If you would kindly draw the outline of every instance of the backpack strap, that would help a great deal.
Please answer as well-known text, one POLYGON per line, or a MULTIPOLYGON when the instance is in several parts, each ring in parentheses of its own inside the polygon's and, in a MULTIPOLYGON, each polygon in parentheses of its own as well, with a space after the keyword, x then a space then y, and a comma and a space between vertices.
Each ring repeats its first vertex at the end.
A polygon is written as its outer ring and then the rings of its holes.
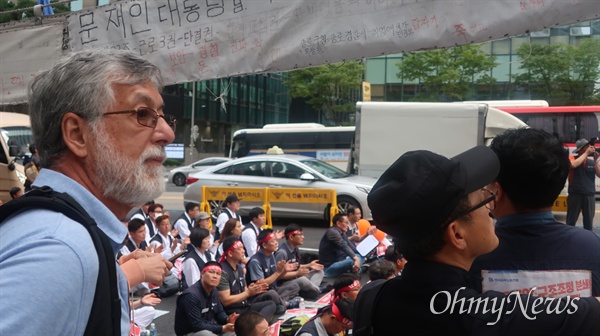
POLYGON ((374 335, 373 322, 374 313, 375 309, 374 309, 383 293, 383 288, 390 282, 383 279, 372 281, 372 285, 363 292, 362 289, 357 298, 354 305, 353 336, 370 336, 374 335))
POLYGON ((116 262, 109 239, 98 227, 96 223, 82 207, 68 194, 55 192, 52 188, 45 186, 30 191, 21 197, 6 203, 0 209, 0 223, 13 216, 31 209, 45 209, 58 212, 79 223, 86 228, 94 244, 99 260, 99 270, 97 283, 91 311, 84 335, 120 335, 121 300, 118 295, 116 268, 116 262))

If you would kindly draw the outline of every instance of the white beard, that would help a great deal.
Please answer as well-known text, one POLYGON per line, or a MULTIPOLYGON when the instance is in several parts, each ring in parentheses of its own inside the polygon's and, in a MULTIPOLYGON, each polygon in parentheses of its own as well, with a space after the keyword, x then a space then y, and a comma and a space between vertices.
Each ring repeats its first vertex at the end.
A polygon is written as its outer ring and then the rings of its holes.
POLYGON ((102 124, 92 130, 96 139, 94 146, 95 165, 93 169, 96 176, 96 182, 105 197, 110 198, 120 203, 130 205, 134 207, 139 206, 152 199, 159 197, 165 191, 164 167, 145 164, 146 159, 159 157, 166 158, 164 147, 156 145, 146 149, 137 160, 132 160, 122 155, 105 132, 102 124))

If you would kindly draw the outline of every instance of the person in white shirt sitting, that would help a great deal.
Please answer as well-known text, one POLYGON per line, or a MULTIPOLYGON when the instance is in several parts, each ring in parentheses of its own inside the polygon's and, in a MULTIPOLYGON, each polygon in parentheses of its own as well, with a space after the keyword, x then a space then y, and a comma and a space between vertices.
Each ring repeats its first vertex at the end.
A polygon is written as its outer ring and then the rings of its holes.
POLYGON ((201 275, 201 271, 206 263, 210 261, 215 261, 214 255, 209 251, 210 245, 210 232, 205 229, 196 227, 198 228, 193 228, 189 236, 190 240, 190 244, 188 247, 188 252, 182 264, 182 286, 184 290, 189 287, 190 287, 200 279, 201 275))
POLYGON ((175 254, 179 252, 179 239, 173 237, 179 233, 175 228, 172 232, 170 220, 168 215, 162 215, 157 217, 155 221, 157 225, 157 232, 151 239, 149 244, 155 252, 162 245, 162 253, 163 257, 168 260, 170 258, 175 254))

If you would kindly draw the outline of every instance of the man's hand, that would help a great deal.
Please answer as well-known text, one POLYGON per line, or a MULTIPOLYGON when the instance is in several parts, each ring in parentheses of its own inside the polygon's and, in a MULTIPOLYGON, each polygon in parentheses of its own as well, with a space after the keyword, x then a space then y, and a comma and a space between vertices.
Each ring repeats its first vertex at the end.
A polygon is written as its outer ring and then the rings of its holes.
POLYGON ((234 324, 236 320, 239 315, 240 314, 233 312, 235 313, 233 313, 229 316, 227 320, 228 324, 234 324))
POLYGON ((348 240, 354 242, 358 242, 360 239, 360 234, 357 232, 355 232, 352 236, 348 237, 348 240))
POLYGON ((174 266, 162 257, 162 255, 154 253, 152 257, 144 258, 137 259, 137 261, 142 268, 145 277, 144 281, 149 282, 156 285, 160 285, 163 281, 166 276, 170 274, 170 269, 174 266))
POLYGON ((296 272, 297 277, 304 276, 310 273, 310 269, 308 265, 301 265, 296 272))
POLYGON ((144 296, 141 298, 141 302, 143 305, 150 306, 154 306, 160 303, 161 301, 161 299, 156 296, 157 295, 153 293, 144 296))
POLYGON ((310 269, 314 270, 319 271, 324 269, 324 265, 317 263, 320 261, 318 260, 314 260, 309 264, 310 269))
POLYGON ((252 297, 259 294, 266 292, 268 286, 264 286, 267 284, 259 284, 256 282, 251 284, 247 287, 248 295, 250 297, 252 297))
POLYGON ((290 272, 295 271, 298 267, 298 262, 287 262, 285 266, 285 268, 286 272, 290 272))
POLYGON ((179 233, 179 231, 175 228, 174 227, 171 231, 171 235, 172 237, 176 237, 179 233))
POLYGON ((367 230, 367 234, 369 234, 373 235, 377 229, 375 225, 371 225, 367 230))
POLYGON ((281 274, 279 275, 282 276, 286 274, 287 272, 287 261, 285 260, 280 260, 276 265, 276 272, 281 274))
POLYGON ((232 323, 228 323, 222 326, 222 333, 229 332, 234 332, 234 324, 232 323))
POLYGON ((360 259, 358 257, 354 257, 353 272, 357 272, 360 268, 360 259))
POLYGON ((276 239, 279 240, 283 238, 284 238, 284 232, 283 230, 279 230, 274 233, 276 239))

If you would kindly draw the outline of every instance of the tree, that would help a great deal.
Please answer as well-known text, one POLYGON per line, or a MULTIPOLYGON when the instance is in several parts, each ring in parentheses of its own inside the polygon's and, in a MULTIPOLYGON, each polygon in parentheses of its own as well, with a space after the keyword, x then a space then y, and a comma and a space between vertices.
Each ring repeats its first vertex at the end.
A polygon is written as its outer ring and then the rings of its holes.
POLYGON ((516 54, 523 60, 520 68, 525 72, 513 76, 515 85, 527 86, 530 88, 532 99, 545 99, 552 105, 583 105, 595 102, 599 93, 598 88, 600 73, 600 40, 585 39, 576 46, 560 43, 544 44, 526 44, 519 47, 516 54))
POLYGON ((362 77, 364 72, 364 67, 361 63, 353 61, 301 69, 288 72, 288 80, 284 83, 289 89, 289 93, 292 98, 306 98, 308 103, 316 110, 320 110, 325 120, 334 125, 342 125, 346 119, 346 114, 354 112, 355 108, 354 93, 361 88, 362 77))
POLYGON ((492 84, 496 80, 490 76, 490 72, 496 64, 494 56, 487 55, 475 45, 465 45, 453 48, 419 52, 405 54, 403 60, 396 64, 399 68, 398 78, 402 78, 406 81, 418 80, 422 88, 421 93, 413 100, 426 101, 444 101, 465 100, 473 83, 482 84, 492 84))
MULTIPOLYGON (((36 0, 19 0, 16 5, 9 1, 4 0, 0 0, 0 12, 32 7, 38 4, 36 0)), ((17 12, 5 14, 0 14, 0 23, 19 20, 23 18, 30 18, 34 16, 33 10, 26 10, 28 11, 17 12)), ((70 10, 69 6, 64 3, 60 3, 62 4, 52 5, 54 14, 69 12, 70 10)), ((51 0, 50 2, 54 4, 60 0, 51 0)))

